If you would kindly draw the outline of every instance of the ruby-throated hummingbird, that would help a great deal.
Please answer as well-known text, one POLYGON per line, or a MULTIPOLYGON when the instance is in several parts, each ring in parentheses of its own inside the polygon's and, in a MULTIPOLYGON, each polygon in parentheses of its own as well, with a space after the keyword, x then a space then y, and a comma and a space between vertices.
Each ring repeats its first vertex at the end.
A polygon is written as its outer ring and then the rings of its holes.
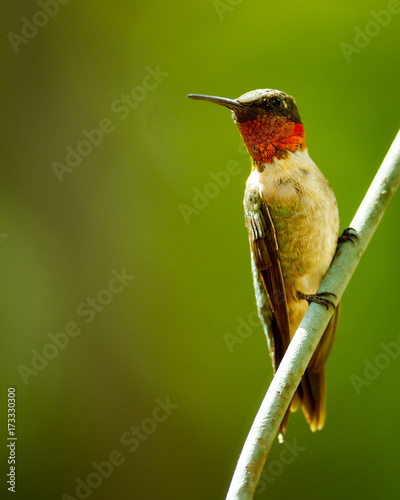
MULTIPOLYGON (((249 92, 236 99, 230 99, 189 93, 189 98, 212 102, 229 108, 251 158, 251 172, 246 184, 244 203, 246 225, 249 233, 253 277, 259 315, 267 336, 268 344, 275 372, 287 348, 307 309, 310 302, 318 302, 327 307, 335 305, 327 297, 330 293, 317 294, 322 279, 329 267, 337 247, 339 228, 338 208, 334 193, 329 183, 309 156, 305 141, 305 133, 295 101, 291 96, 278 90, 264 89, 249 92)), ((312 431, 323 428, 325 420, 325 377, 324 366, 333 344, 339 316, 339 306, 337 306, 289 407, 294 412, 300 404, 312 431)), ((288 412, 281 425, 280 432, 286 431, 288 412)))

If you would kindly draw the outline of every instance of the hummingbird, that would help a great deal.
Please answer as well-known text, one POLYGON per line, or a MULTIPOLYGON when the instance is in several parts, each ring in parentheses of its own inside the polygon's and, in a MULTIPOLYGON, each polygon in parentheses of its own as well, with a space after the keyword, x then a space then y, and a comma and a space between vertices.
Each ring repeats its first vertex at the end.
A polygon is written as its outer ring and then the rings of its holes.
MULTIPOLYGON (((315 301, 328 309, 331 305, 335 310, 312 357, 280 426, 280 435, 286 431, 290 411, 296 411, 300 405, 312 432, 324 427, 326 413, 325 364, 333 344, 338 324, 340 304, 336 305, 328 298, 335 295, 328 292, 317 293, 321 282, 337 250, 339 231, 339 218, 337 202, 331 186, 309 155, 305 139, 305 132, 294 98, 282 91, 271 89, 258 89, 246 93, 236 99, 197 94, 190 94, 186 97, 222 105, 232 111, 232 116, 251 159, 251 173, 247 180, 244 197, 245 221, 249 236, 252 270, 258 313, 266 335, 275 373, 310 303, 315 301)), ((342 239, 352 240, 346 229, 342 239)))

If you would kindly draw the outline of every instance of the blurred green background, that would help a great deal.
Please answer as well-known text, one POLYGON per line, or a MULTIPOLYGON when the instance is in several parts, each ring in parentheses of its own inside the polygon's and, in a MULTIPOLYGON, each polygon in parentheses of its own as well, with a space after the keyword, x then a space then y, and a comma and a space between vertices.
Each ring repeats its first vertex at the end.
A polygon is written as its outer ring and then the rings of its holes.
MULTIPOLYGON (((295 96, 305 126, 310 154, 334 187, 340 209, 342 229, 348 226, 399 127, 399 14, 381 15, 384 25, 372 24, 374 11, 388 10, 388 1, 268 2, 260 0, 179 2, 73 1, 56 4, 47 0, 41 5, 36 2, 6 2, 2 7, 2 161, 1 178, 2 333, 1 368, 2 490, 6 492, 7 453, 6 444, 7 386, 17 388, 17 499, 223 499, 245 437, 273 374, 263 332, 253 321, 255 308, 241 198, 250 164, 228 110, 184 98, 190 92, 236 97, 254 88, 278 88, 295 96), (217 194, 208 186, 214 174, 225 170, 231 161, 239 170, 217 194), (184 220, 181 204, 193 207, 195 192, 205 190, 214 197, 184 220), (375 35, 356 41, 362 47, 345 59, 342 42, 354 46, 355 27, 375 35), (64 328, 73 321, 78 329, 63 348, 55 348, 50 336, 66 344, 64 328), (66 165, 67 146, 87 156, 67 158, 79 166, 66 165), (120 465, 103 466, 104 478, 97 474, 93 464, 112 460, 120 465), (132 278, 119 285, 111 278, 124 270, 132 278), (229 349, 226 333, 241 340, 229 349), (40 14, 44 4, 51 14, 49 19, 40 14), (97 145, 84 143, 86 132, 97 145), (60 174, 61 163, 70 169, 60 174)), ((300 412, 291 417, 286 440, 303 448, 291 464, 279 465, 280 444, 274 445, 257 498, 302 499, 377 499, 398 497, 400 452, 399 410, 400 357, 385 364, 381 342, 399 344, 399 194, 389 209, 344 296, 339 333, 327 366, 328 412, 325 430, 312 435, 300 412), (376 363, 383 367, 357 392, 350 376, 364 377, 366 361, 376 363)))

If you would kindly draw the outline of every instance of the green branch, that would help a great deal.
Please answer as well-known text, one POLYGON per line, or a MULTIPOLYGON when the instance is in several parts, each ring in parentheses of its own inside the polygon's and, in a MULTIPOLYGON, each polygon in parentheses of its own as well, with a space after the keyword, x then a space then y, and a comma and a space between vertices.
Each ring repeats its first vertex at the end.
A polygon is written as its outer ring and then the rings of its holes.
MULTIPOLYGON (((248 500, 253 498, 266 459, 284 415, 313 354, 320 340, 332 314, 332 307, 329 311, 313 302, 308 309, 286 352, 272 381, 254 421, 239 458, 226 499, 227 500, 248 500)), ((400 183, 400 130, 375 177, 350 226, 356 230, 360 241, 354 245, 350 242, 342 243, 332 263, 319 288, 319 292, 329 291, 337 295, 334 303, 338 303, 390 202, 400 183)))

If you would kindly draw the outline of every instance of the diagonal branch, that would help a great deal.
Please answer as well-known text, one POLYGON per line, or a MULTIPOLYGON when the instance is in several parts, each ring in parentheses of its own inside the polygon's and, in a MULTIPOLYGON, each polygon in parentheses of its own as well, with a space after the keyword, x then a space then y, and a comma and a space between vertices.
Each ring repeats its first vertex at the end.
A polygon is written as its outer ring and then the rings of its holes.
MULTIPOLYGON (((308 309, 286 352, 272 381, 254 421, 239 458, 226 499, 227 500, 248 500, 253 498, 266 459, 284 415, 301 379, 330 319, 333 311, 312 303, 308 309)), ((350 226, 356 230, 360 241, 353 246, 350 241, 342 243, 330 267, 321 284, 319 292, 328 291, 336 294, 335 303, 338 303, 390 202, 400 183, 400 131, 399 131, 359 208, 350 226)))

